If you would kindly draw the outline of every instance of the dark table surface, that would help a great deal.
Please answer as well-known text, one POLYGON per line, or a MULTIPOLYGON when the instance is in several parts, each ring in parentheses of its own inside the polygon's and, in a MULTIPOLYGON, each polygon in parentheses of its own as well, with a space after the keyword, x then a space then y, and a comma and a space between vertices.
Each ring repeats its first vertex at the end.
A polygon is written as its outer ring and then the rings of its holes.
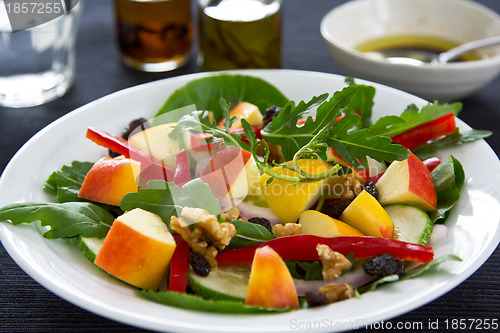
MULTIPOLYGON (((164 73, 143 73, 127 69, 121 65, 113 33, 112 1, 87 0, 80 27, 77 54, 78 59, 76 83, 72 89, 62 98, 39 107, 20 109, 0 108, 0 171, 2 171, 15 153, 31 136, 56 119, 85 104, 106 95, 131 86, 160 79, 196 72, 197 67, 194 61, 180 69, 164 73)), ((142 330, 100 317, 77 307, 58 297, 39 285, 21 270, 6 252, 4 248, 0 246, 0 332, 38 331, 43 332, 67 332, 71 331, 92 332, 106 331, 137 332, 142 330)), ((500 306, 500 252, 498 248, 485 264, 467 280, 447 294, 420 308, 392 320, 393 328, 399 323, 438 321, 443 325, 445 319, 494 319, 499 320, 500 306)), ((326 11, 346 1, 340 0, 285 0, 283 7, 283 68, 317 71, 342 74, 331 58, 319 32, 319 22, 326 11)), ((496 131, 500 120, 500 77, 482 90, 462 100, 464 108, 459 117, 474 128, 496 131)), ((487 140, 497 154, 500 150, 500 136, 496 133, 487 140)), ((481 0, 480 2, 500 13, 500 0, 481 0)), ((444 325, 439 329, 444 332, 444 325)))

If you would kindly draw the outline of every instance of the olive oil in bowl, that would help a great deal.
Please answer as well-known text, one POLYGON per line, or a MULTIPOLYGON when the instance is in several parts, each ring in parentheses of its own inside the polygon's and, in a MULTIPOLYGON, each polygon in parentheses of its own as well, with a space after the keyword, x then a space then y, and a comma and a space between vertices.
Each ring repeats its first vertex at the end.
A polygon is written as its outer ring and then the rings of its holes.
MULTIPOLYGON (((446 39, 438 37, 425 35, 391 35, 369 40, 358 45, 354 49, 368 54, 372 57, 382 59, 392 63, 398 63, 414 65, 419 65, 423 63, 430 63, 432 58, 459 45, 459 43, 446 39)), ((483 58, 476 52, 468 52, 450 62, 458 62, 478 60, 483 58)))

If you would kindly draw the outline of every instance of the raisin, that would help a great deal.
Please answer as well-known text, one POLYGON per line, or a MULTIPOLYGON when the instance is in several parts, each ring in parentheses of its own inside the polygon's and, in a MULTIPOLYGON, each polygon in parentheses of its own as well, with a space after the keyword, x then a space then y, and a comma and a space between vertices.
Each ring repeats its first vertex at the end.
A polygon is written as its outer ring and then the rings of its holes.
POLYGON ((364 190, 365 190, 370 194, 376 199, 378 199, 378 191, 375 186, 375 185, 372 180, 368 180, 365 185, 364 190))
POLYGON ((189 262, 193 270, 196 274, 201 276, 204 277, 208 276, 211 270, 211 266, 207 259, 202 255, 203 254, 192 252, 189 258, 189 262))
POLYGON ((122 136, 121 137, 126 140, 128 140, 131 134, 136 128, 140 126, 142 131, 149 127, 148 122, 147 124, 147 119, 143 118, 139 118, 134 120, 133 120, 126 126, 122 132, 122 136))
POLYGON ((306 292, 305 294, 305 298, 307 302, 309 307, 314 307, 321 306, 329 304, 329 301, 325 294, 323 294, 319 292, 306 292))
POLYGON ((281 108, 276 106, 271 106, 265 110, 265 113, 263 119, 263 127, 265 127, 274 117, 278 115, 281 110, 281 108))
POLYGON ((265 218, 261 217, 253 217, 247 220, 249 221, 249 222, 261 225, 267 229, 272 233, 272 227, 270 221, 265 218))
MULTIPOLYGON (((149 127, 146 119, 144 118, 140 118, 133 120, 123 129, 121 137, 127 141, 130 135, 137 127, 141 126, 142 131, 143 130, 149 127)), ((120 154, 114 152, 108 149, 108 155, 113 158, 119 156, 120 154)))
POLYGON ((404 273, 404 266, 402 260, 399 259, 389 254, 384 253, 373 257, 366 260, 362 265, 362 267, 367 274, 375 276, 382 277, 396 274, 400 276, 404 273))
POLYGON ((321 212, 333 218, 338 219, 342 213, 348 206, 352 201, 353 200, 346 199, 344 200, 340 200, 331 202, 326 205, 322 208, 321 212))

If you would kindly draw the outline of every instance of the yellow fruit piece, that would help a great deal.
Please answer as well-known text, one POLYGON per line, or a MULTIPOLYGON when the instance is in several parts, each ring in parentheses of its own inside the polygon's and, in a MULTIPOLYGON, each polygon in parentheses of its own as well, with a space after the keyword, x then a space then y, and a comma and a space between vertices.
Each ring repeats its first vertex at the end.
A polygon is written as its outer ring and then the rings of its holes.
MULTIPOLYGON (((271 183, 267 185, 270 176, 264 173, 260 178, 260 183, 261 191, 268 205, 283 223, 287 223, 296 222, 299 217, 301 212, 311 207, 320 198, 322 187, 328 182, 328 178, 320 181, 295 184, 290 182, 274 178, 271 183)), ((309 174, 317 175, 330 169, 332 165, 324 161, 312 159, 302 159, 297 162, 300 169, 309 174)), ((300 175, 292 170, 275 167, 273 170, 282 174, 297 177, 300 175)), ((292 164, 292 162, 287 162, 287 164, 292 164)))
POLYGON ((177 123, 171 123, 169 124, 163 124, 146 129, 131 136, 128 141, 135 146, 149 153, 159 160, 163 161, 167 167, 174 169, 176 164, 176 156, 181 150, 179 146, 178 138, 171 138, 170 133, 174 130, 173 126, 177 123))
POLYGON ((393 222, 387 213, 377 200, 370 194, 367 191, 363 190, 348 206, 341 215, 339 219, 357 229, 365 235, 370 236, 392 238, 394 229, 393 222))
POLYGON ((302 226, 302 234, 307 234, 325 237, 354 236, 365 236, 360 231, 345 223, 320 212, 315 210, 305 210, 300 215, 299 222, 302 226))

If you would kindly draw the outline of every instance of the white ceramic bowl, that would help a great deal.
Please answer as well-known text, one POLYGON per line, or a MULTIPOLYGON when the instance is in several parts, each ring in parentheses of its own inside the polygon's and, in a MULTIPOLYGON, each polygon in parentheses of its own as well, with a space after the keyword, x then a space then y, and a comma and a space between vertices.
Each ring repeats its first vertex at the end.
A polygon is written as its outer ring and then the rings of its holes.
POLYGON ((377 38, 393 35, 430 35, 461 43, 483 38, 500 35, 500 16, 493 11, 473 1, 455 0, 354 0, 332 9, 321 21, 321 32, 335 61, 346 75, 362 78, 392 86, 430 100, 448 101, 462 98, 476 91, 493 80, 500 71, 500 46, 484 48, 477 51, 484 59, 474 61, 458 62, 437 66, 429 64, 418 66, 390 63, 383 59, 374 59, 355 49, 358 44, 377 38))

